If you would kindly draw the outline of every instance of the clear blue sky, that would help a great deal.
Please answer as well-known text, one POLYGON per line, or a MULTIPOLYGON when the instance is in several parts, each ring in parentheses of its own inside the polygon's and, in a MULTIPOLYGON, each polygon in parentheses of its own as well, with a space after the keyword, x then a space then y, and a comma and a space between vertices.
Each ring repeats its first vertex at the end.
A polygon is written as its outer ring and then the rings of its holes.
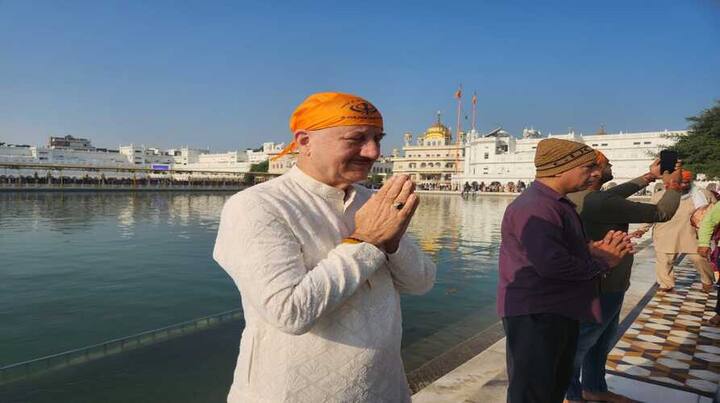
POLYGON ((402 142, 402 132, 420 133, 433 121, 435 110, 442 110, 448 126, 455 126, 453 94, 459 82, 464 86, 468 111, 470 92, 478 90, 479 126, 483 131, 501 125, 514 134, 531 125, 545 132, 565 132, 569 127, 591 133, 604 123, 610 132, 686 128, 685 118, 710 106, 720 95, 720 4, 717 0, 651 1, 363 1, 359 2, 191 1, 54 1, 0 0, 0 142, 46 144, 48 136, 69 134, 91 138, 96 145, 113 147, 131 142, 166 147, 175 145, 208 146, 217 151, 257 146, 263 141, 285 141, 290 138, 286 122, 293 108, 310 92, 334 90, 357 93, 373 101, 384 114, 388 136, 385 153, 402 142))

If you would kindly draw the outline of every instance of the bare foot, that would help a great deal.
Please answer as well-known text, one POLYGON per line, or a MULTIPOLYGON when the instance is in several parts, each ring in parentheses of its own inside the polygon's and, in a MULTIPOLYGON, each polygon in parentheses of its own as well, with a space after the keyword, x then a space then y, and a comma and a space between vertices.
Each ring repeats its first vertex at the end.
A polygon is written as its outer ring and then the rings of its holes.
POLYGON ((713 289, 714 288, 712 284, 703 284, 702 286, 702 290, 705 292, 711 292, 713 289))
POLYGON ((720 325, 720 315, 716 314, 716 315, 708 320, 708 324, 713 325, 711 326, 716 326, 720 325))

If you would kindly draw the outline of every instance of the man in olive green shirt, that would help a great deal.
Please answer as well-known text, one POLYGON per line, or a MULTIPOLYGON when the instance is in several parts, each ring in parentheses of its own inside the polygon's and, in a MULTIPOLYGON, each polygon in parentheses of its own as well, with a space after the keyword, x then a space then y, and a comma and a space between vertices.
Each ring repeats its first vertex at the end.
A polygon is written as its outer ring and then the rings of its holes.
MULTIPOLYGON (((601 239, 609 230, 628 231, 629 223, 663 222, 671 219, 680 202, 681 176, 681 165, 676 166, 676 172, 660 174, 660 161, 655 161, 647 174, 607 190, 600 190, 602 185, 612 180, 612 165, 603 154, 598 152, 598 164, 603 171, 601 181, 594 185, 591 192, 584 195, 580 214, 587 234, 593 240, 601 239), (661 178, 668 189, 664 197, 656 204, 634 202, 626 199, 646 187, 650 183, 661 178)), ((619 316, 625 292, 628 288, 633 257, 627 254, 621 262, 600 280, 602 323, 582 323, 574 363, 574 372, 566 397, 569 402, 578 402, 586 400, 595 400, 611 402, 631 402, 627 397, 610 392, 605 381, 605 368, 607 357, 616 335, 619 322, 619 316), (582 371, 582 383, 579 379, 582 371)))

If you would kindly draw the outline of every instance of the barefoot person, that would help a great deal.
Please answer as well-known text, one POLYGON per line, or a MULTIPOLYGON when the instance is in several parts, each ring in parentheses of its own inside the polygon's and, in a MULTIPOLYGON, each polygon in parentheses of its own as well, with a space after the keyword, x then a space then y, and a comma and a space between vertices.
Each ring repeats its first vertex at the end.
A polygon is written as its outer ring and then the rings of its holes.
POLYGON ((600 307, 596 292, 596 277, 617 265, 624 256, 632 250, 629 238, 623 231, 609 231, 602 241, 588 242, 574 204, 564 196, 585 189, 600 176, 595 160, 595 151, 584 144, 560 139, 544 139, 538 145, 535 157, 536 180, 508 206, 502 221, 497 306, 506 334, 506 349, 509 384, 507 395, 509 403, 532 402, 545 403, 562 402, 572 373, 572 365, 578 338, 579 320, 601 320, 600 307))
MULTIPOLYGON (((705 189, 700 189, 693 185, 693 174, 687 170, 683 170, 683 188, 680 205, 670 221, 661 223, 647 225, 638 230, 639 235, 653 229, 653 244, 656 255, 656 276, 660 291, 673 291, 675 280, 673 268, 678 254, 686 254, 685 259, 691 261, 701 277, 702 289, 707 292, 713 289, 714 278, 712 267, 708 261, 697 254, 698 243, 696 231, 691 224, 691 218, 695 210, 707 204, 715 202, 714 195, 705 189)), ((651 202, 656 203, 663 197, 665 190, 653 194, 651 202)))
POLYGON ((433 286, 436 268, 431 260, 404 234, 419 203, 413 182, 406 176, 393 176, 377 194, 354 184, 366 179, 373 163, 380 154, 380 141, 384 135, 382 115, 370 102, 356 96, 338 93, 318 93, 307 98, 293 113, 289 123, 294 139, 287 151, 296 147, 299 152, 297 165, 280 177, 240 192, 229 199, 223 210, 213 257, 234 280, 240 291, 246 325, 242 335, 238 360, 228 402, 318 402, 322 401, 363 402, 410 402, 410 394, 401 359, 401 317, 399 293, 423 294, 433 286))

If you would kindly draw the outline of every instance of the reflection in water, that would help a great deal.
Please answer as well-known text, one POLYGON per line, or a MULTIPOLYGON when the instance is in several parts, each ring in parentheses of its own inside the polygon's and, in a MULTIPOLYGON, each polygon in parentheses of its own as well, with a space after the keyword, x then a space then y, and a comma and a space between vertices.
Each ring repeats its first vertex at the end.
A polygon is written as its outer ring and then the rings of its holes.
POLYGON ((56 192, 49 193, 33 192, 2 192, 0 196, 0 228, 12 230, 14 226, 21 227, 31 222, 36 225, 43 222, 49 225, 49 230, 71 233, 76 230, 90 227, 109 217, 117 217, 117 224, 131 231, 137 220, 158 224, 162 223, 185 226, 196 223, 203 225, 217 225, 219 214, 225 201, 232 193, 199 194, 166 192, 117 193, 113 192, 72 192, 68 193, 56 192))
POLYGON ((417 239, 424 250, 432 254, 438 266, 438 274, 435 287, 425 296, 403 296, 404 329, 403 352, 406 369, 413 369, 480 331, 496 321, 495 304, 497 262, 499 249, 501 220, 503 212, 512 199, 508 197, 480 197, 465 199, 458 196, 422 194, 420 206, 409 229, 410 233, 417 239))
MULTIPOLYGON (((0 249, 4 263, 0 269, 0 320, 9 331, 0 332, 0 365, 11 363, 103 341, 238 307, 240 303, 235 285, 210 258, 222 206, 231 193, 160 192, 32 193, 0 193, 0 249)), ((403 296, 404 355, 409 368, 416 366, 472 335, 496 320, 494 312, 497 252, 500 236, 500 219, 511 198, 481 197, 466 200, 454 195, 424 195, 408 231, 439 265, 436 287, 425 296, 403 296)))
POLYGON ((501 217, 505 209, 513 199, 508 197, 492 197, 464 199, 456 196, 436 195, 422 195, 420 206, 408 230, 417 238, 422 249, 429 253, 434 254, 442 248, 463 254, 480 254, 487 253, 489 244, 499 245, 501 217))
POLYGON ((149 192, 131 193, 102 192, 30 193, 0 193, 0 251, 3 261, 0 270, 0 322, 7 331, 0 332, 0 366, 91 344, 239 307, 239 296, 234 285, 210 257, 222 204, 232 193, 200 193, 149 192))

